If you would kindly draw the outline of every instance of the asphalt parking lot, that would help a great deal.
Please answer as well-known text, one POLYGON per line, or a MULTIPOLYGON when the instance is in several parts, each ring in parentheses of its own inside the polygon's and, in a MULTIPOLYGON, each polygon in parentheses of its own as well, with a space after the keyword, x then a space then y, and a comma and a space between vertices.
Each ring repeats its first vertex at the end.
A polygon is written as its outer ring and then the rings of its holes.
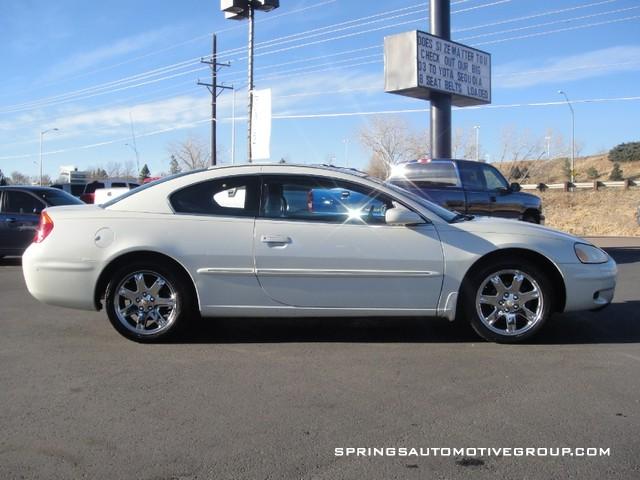
POLYGON ((514 347, 481 342, 468 327, 441 320, 366 319, 302 320, 204 320, 198 333, 172 344, 142 345, 125 340, 115 332, 103 314, 46 307, 30 297, 24 285, 19 259, 0 260, 0 478, 133 478, 140 479, 245 478, 249 479, 310 478, 321 479, 382 478, 640 478, 640 242, 601 240, 619 264, 619 284, 613 306, 600 312, 556 316, 532 342, 514 347), (335 447, 402 447, 610 447, 610 457, 531 457, 485 456, 473 462, 454 457, 335 457, 335 447))

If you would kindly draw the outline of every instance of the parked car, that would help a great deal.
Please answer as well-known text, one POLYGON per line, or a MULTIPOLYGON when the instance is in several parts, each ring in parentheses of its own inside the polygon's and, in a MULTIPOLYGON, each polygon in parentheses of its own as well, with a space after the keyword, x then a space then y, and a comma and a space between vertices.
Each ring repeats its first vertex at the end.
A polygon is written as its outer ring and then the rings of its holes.
POLYGON ((0 186, 0 257, 7 256, 21 255, 33 240, 38 226, 41 211, 48 206, 72 205, 83 205, 80 200, 65 192, 54 188, 30 186, 0 186))
POLYGON ((51 188, 56 188, 64 191, 74 196, 79 198, 83 194, 87 184, 85 183, 73 183, 75 184, 67 183, 62 183, 56 184, 51 185, 51 188))
POLYGON ((540 224, 544 222, 540 197, 520 191, 520 185, 516 183, 509 184, 500 171, 488 163, 465 160, 430 160, 426 159, 399 164, 393 169, 388 181, 411 191, 446 208, 466 214, 512 218, 540 224))
POLYGON ((432 316, 467 319, 484 339, 514 343, 535 334, 552 313, 603 308, 612 301, 616 280, 616 263, 602 250, 580 238, 534 224, 494 218, 473 217, 449 211, 403 188, 345 169, 277 164, 219 167, 172 176, 140 187, 104 205, 56 207, 43 211, 37 238, 23 255, 23 271, 28 289, 35 298, 50 304, 89 310, 105 308, 112 325, 124 336, 142 342, 161 340, 177 332, 195 316, 432 316), (333 215, 310 210, 303 199, 317 191, 342 192, 331 201, 348 192, 352 202, 335 202, 333 215), (384 221, 366 213, 376 205, 384 205, 384 221))
POLYGON ((95 196, 96 190, 102 189, 121 188, 132 189, 138 187, 139 183, 131 182, 125 179, 105 179, 91 182, 87 184, 81 196, 80 197, 83 202, 90 204, 95 203, 95 196))

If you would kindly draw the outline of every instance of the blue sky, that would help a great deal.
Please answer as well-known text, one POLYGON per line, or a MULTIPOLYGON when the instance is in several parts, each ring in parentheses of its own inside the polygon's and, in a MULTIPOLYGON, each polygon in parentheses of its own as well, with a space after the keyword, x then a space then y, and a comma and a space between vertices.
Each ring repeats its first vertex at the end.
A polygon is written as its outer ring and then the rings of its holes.
MULTIPOLYGON (((237 86, 236 113, 239 118, 246 114, 246 22, 225 21, 217 0, 153 1, 149 0, 96 2, 73 0, 3 0, 0 4, 0 41, 3 63, 0 85, 0 168, 6 173, 16 170, 34 176, 38 171, 39 131, 60 128, 44 136, 44 171, 57 178, 59 165, 95 166, 132 161, 130 118, 133 118, 141 164, 146 162, 154 173, 168 170, 168 146, 193 135, 209 142, 209 93, 195 81, 209 78, 198 58, 210 54, 210 33, 217 31, 220 60, 232 63, 220 71, 220 81, 237 86)), ((452 39, 491 52, 493 67, 492 107, 454 110, 454 127, 470 131, 479 124, 482 155, 491 161, 499 160, 505 131, 540 140, 551 130, 556 140, 570 136, 570 116, 566 104, 530 106, 526 104, 560 102, 559 89, 565 90, 576 105, 576 136, 583 153, 596 153, 624 141, 639 140, 640 108, 640 0, 557 0, 549 3, 529 0, 453 0, 452 5, 452 39), (606 101, 578 103, 598 98, 606 101)), ((370 154, 358 143, 358 132, 372 117, 363 113, 428 108, 427 102, 383 93, 383 36, 413 29, 428 30, 428 3, 409 0, 366 1, 362 0, 282 0, 279 10, 256 14, 255 87, 273 90, 272 159, 286 158, 298 163, 320 163, 333 156, 336 163, 364 168, 370 154), (305 118, 278 117, 345 113, 349 116, 305 118)), ((231 127, 231 94, 226 90, 219 99, 218 145, 224 162, 230 161, 231 127)), ((246 159, 246 122, 236 121, 236 161, 246 159)), ((428 129, 428 112, 397 113, 415 130, 428 129)))

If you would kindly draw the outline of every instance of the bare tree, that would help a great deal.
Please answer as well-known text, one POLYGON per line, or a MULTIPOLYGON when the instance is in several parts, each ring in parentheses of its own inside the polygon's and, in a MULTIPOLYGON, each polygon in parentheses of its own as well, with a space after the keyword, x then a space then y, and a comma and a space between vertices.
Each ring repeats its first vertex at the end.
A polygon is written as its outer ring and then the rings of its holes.
POLYGON ((11 180, 11 184, 18 185, 27 185, 31 183, 30 178, 26 175, 22 174, 22 173, 17 171, 13 171, 10 176, 11 180))
POLYGON ((476 142, 475 131, 473 128, 465 129, 458 127, 453 131, 452 140, 452 158, 465 159, 469 159, 476 160, 476 142))
POLYGON ((183 170, 192 170, 202 168, 206 168, 210 163, 210 155, 209 150, 205 142, 199 138, 195 137, 188 137, 187 139, 181 142, 173 143, 167 147, 170 155, 176 159, 183 168, 183 170))
POLYGON ((122 175, 122 164, 119 162, 108 162, 106 166, 106 171, 109 177, 121 177, 122 175))
POLYGON ((418 134, 403 120, 397 117, 375 117, 359 131, 360 142, 372 152, 368 170, 371 175, 383 178, 388 177, 392 167, 400 162, 425 157, 429 151, 426 133, 418 134))
POLYGON ((133 161, 129 160, 127 162, 126 160, 122 169, 122 177, 128 179, 137 179, 138 177, 138 173, 135 168, 135 164, 133 161))

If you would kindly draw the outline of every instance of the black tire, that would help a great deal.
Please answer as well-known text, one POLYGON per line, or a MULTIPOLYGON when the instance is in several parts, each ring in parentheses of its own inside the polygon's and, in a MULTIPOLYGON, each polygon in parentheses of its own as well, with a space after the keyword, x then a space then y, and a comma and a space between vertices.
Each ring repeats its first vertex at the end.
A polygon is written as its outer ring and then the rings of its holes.
POLYGON ((523 215, 522 221, 530 223, 540 224, 538 215, 531 213, 527 213, 523 215))
MULTIPOLYGON (((552 313, 554 304, 553 289, 553 283, 547 273, 529 260, 523 259, 505 259, 487 263, 476 270, 465 280, 461 290, 461 301, 460 306, 462 317, 469 321, 476 333, 486 340, 499 343, 519 343, 535 335, 542 327, 552 313), (536 291, 541 292, 540 299, 533 299, 526 301, 524 305, 506 305, 496 306, 496 311, 500 308, 511 308, 508 313, 514 313, 516 317, 515 328, 521 330, 521 334, 516 330, 508 334, 507 315, 500 313, 496 313, 498 318, 492 330, 480 316, 479 309, 486 317, 494 306, 487 304, 482 304, 479 298, 493 298, 492 292, 487 293, 488 289, 495 288, 490 278, 495 278, 497 273, 516 271, 524 274, 523 286, 524 290, 529 286, 534 287, 529 291, 522 291, 519 295, 523 296, 536 291), (524 307, 531 313, 531 308, 535 308, 538 314, 529 326, 524 307), (531 278, 537 284, 537 288, 527 279, 531 278), (484 286, 482 293, 478 291, 484 286), (519 306, 520 310, 513 310, 519 306), (542 303, 541 307, 538 302, 542 303)), ((504 273, 499 276, 503 279, 503 285, 507 285, 504 280, 509 278, 510 273, 504 273)), ((496 298, 500 297, 496 288, 496 298)), ((514 302, 513 297, 507 301, 514 302)), ((510 287, 514 286, 513 279, 510 287)))
POLYGON ((118 269, 113 275, 107 287, 105 297, 105 308, 109 319, 114 328, 125 337, 136 342, 151 343, 168 340, 177 336, 186 326, 191 318, 196 317, 196 302, 191 285, 191 281, 185 274, 169 264, 164 262, 157 262, 151 263, 147 261, 131 263, 118 269), (155 295, 153 291, 154 280, 159 278, 164 282, 158 291, 157 298, 151 297, 154 301, 141 306, 136 300, 146 301, 141 294, 155 295), (145 326, 139 330, 134 327, 138 322, 138 308, 149 308, 148 317, 143 316, 145 326), (146 287, 143 293, 137 287, 135 292, 130 288, 137 282, 132 277, 137 274, 142 274, 143 281, 146 287), (124 287, 128 294, 139 294, 136 299, 129 300, 119 293, 124 287), (173 298, 174 306, 156 306, 155 301, 168 301, 173 298), (130 302, 130 314, 119 316, 117 310, 127 309, 130 302), (150 317, 152 313, 156 318, 150 317), (146 330, 148 323, 150 328, 146 330))

